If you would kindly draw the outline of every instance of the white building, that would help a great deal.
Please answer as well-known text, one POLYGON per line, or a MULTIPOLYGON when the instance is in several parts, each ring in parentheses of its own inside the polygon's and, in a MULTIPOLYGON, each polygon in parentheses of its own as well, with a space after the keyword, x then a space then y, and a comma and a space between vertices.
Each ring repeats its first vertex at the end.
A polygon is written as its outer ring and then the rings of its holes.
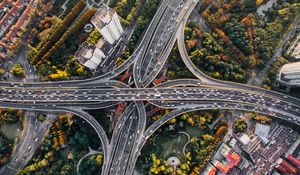
POLYGON ((123 29, 120 23, 120 22, 119 18, 116 12, 112 9, 104 5, 100 7, 94 16, 93 16, 91 21, 95 27, 99 30, 101 34, 109 44, 113 45, 115 41, 119 40, 123 32, 123 29))
POLYGON ((96 70, 101 63, 103 62, 106 57, 106 55, 101 51, 99 47, 94 46, 90 45, 86 42, 84 42, 80 47, 75 54, 75 58, 77 58, 80 63, 86 67, 92 70, 96 70))
POLYGON ((285 64, 280 70, 277 76, 277 81, 281 83, 282 84, 290 86, 300 86, 300 62, 297 62, 293 63, 285 64))
POLYGON ((255 130, 255 134, 262 140, 264 144, 267 144, 269 141, 268 137, 270 130, 270 126, 268 125, 257 123, 256 122, 255 130))

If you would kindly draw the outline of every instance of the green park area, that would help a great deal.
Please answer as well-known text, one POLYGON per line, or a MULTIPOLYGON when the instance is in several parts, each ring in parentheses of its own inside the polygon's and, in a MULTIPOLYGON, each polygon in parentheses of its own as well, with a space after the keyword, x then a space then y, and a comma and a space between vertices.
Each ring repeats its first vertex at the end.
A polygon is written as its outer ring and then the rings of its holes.
POLYGON ((183 160, 185 159, 185 154, 184 149, 185 145, 188 145, 189 139, 189 137, 200 137, 207 131, 202 130, 197 127, 189 125, 185 125, 179 133, 175 136, 171 136, 170 134, 160 133, 155 137, 153 146, 154 145, 155 146, 156 154, 164 159, 168 159, 171 156, 175 156, 183 160))
POLYGON ((185 158, 184 147, 188 142, 188 137, 186 134, 182 133, 178 133, 178 135, 174 137, 173 137, 169 135, 164 135, 162 134, 157 136, 154 141, 154 144, 157 150, 157 152, 156 154, 164 159, 168 159, 168 157, 173 156, 175 156, 181 159, 182 160, 185 158))
MULTIPOLYGON (((142 151, 143 163, 145 173, 150 175, 155 174, 173 174, 174 170, 173 166, 168 164, 167 160, 173 156, 178 157, 181 163, 177 165, 176 172, 178 174, 191 174, 189 173, 199 174, 212 155, 214 150, 223 137, 227 130, 227 125, 225 121, 220 120, 212 130, 207 126, 214 122, 216 118, 223 116, 224 114, 217 111, 198 111, 184 114, 175 118, 171 119, 159 129, 155 133, 149 140, 142 151)), ((169 111, 163 111, 151 116, 152 120, 156 121, 169 111)))

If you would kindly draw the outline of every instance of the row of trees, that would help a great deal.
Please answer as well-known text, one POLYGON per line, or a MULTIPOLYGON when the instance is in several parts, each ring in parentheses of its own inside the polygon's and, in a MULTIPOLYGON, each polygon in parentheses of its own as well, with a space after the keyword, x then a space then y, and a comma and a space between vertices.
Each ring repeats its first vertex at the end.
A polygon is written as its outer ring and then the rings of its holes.
POLYGON ((73 8, 63 20, 59 21, 52 26, 51 25, 50 31, 52 31, 47 34, 49 35, 44 36, 44 39, 40 41, 36 47, 32 47, 30 51, 28 51, 27 56, 31 63, 40 65, 43 57, 55 43, 59 40, 60 40, 61 36, 68 28, 84 8, 87 2, 82 0, 74 7, 73 8))
POLYGON ((90 19, 96 10, 92 8, 87 10, 74 22, 77 17, 84 8, 87 1, 80 0, 70 11, 62 20, 54 16, 50 17, 46 17, 39 21, 39 25, 36 31, 36 33, 43 35, 43 39, 34 41, 38 45, 33 44, 30 51, 27 52, 27 56, 36 67, 39 74, 43 76, 47 79, 58 80, 67 79, 71 76, 81 76, 86 77, 91 75, 78 61, 73 59, 73 57, 69 57, 78 49, 80 42, 81 37, 78 37, 84 26, 90 19))
MULTIPOLYGON (((80 17, 74 24, 69 27, 68 28, 66 31, 60 38, 51 48, 46 54, 45 53, 41 59, 42 61, 47 59, 48 58, 56 51, 57 51, 57 48, 61 46, 70 35, 75 33, 79 33, 79 30, 82 29, 85 24, 85 22, 90 20, 91 17, 95 14, 96 10, 97 9, 91 8, 90 8, 81 16, 80 17)), ((40 63, 39 61, 38 65, 40 63)))
POLYGON ((272 121, 272 119, 271 118, 264 115, 254 113, 250 112, 248 113, 246 113, 246 115, 249 119, 258 121, 262 123, 271 123, 272 121))

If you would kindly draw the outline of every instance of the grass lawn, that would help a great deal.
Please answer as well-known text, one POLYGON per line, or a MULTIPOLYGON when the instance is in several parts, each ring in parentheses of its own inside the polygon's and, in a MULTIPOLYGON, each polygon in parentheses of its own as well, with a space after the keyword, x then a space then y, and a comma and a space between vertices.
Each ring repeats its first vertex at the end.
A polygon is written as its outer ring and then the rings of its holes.
POLYGON ((19 127, 18 123, 13 123, 3 122, 0 127, 1 127, 1 130, 4 134, 5 135, 9 138, 7 139, 15 139, 13 138, 18 137, 21 132, 20 133, 21 129, 19 127))
POLYGON ((185 157, 183 150, 184 146, 188 141, 188 136, 182 133, 179 133, 176 137, 172 137, 168 135, 158 134, 154 141, 158 149, 157 155, 162 155, 160 156, 164 158, 162 159, 166 159, 173 155, 178 157, 182 160, 186 158, 185 157))
MULTIPOLYGON (((156 154, 160 156, 164 159, 166 159, 173 155, 178 157, 182 160, 186 158, 185 157, 183 150, 184 146, 188 141, 188 136, 182 133, 180 133, 175 137, 171 137, 170 135, 162 134, 158 134, 155 139, 154 141, 154 145, 153 146, 149 146, 145 151, 149 152, 156 152, 156 154)), ((188 126, 183 127, 182 132, 186 132, 188 134, 192 137, 200 137, 207 132, 196 127, 187 125, 188 126)))
POLYGON ((185 126, 183 130, 183 131, 187 133, 192 137, 201 137, 204 133, 205 135, 205 131, 202 130, 197 127, 191 126, 185 126))

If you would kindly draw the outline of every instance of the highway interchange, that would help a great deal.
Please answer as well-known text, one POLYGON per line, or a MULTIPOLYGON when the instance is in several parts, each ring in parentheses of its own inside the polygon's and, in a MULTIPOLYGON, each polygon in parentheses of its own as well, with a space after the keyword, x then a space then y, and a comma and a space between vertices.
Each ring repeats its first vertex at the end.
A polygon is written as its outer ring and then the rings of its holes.
POLYGON ((157 129, 172 118, 189 111, 212 109, 229 109, 259 112, 292 122, 298 125, 300 124, 300 100, 280 93, 269 91, 256 87, 216 80, 206 76, 189 60, 184 41, 184 27, 189 15, 199 1, 193 0, 163 0, 148 28, 132 56, 120 66, 103 75, 85 80, 81 80, 54 82, 24 83, 10 82, 0 82, 0 108, 15 108, 31 110, 54 111, 63 111, 70 112, 84 119, 93 127, 101 141, 104 160, 101 175, 115 175, 132 174, 135 163, 145 142, 157 129), (177 40, 181 57, 188 68, 198 79, 187 79, 168 81, 155 87, 148 87, 164 66, 168 56, 177 40), (110 142, 105 132, 98 122, 84 110, 105 108, 116 105, 119 101, 131 102, 117 123, 110 142), (146 129, 146 114, 144 101, 160 107, 174 109, 146 129), (133 76, 136 88, 132 88, 125 84, 112 79, 131 67, 133 65, 133 76))

